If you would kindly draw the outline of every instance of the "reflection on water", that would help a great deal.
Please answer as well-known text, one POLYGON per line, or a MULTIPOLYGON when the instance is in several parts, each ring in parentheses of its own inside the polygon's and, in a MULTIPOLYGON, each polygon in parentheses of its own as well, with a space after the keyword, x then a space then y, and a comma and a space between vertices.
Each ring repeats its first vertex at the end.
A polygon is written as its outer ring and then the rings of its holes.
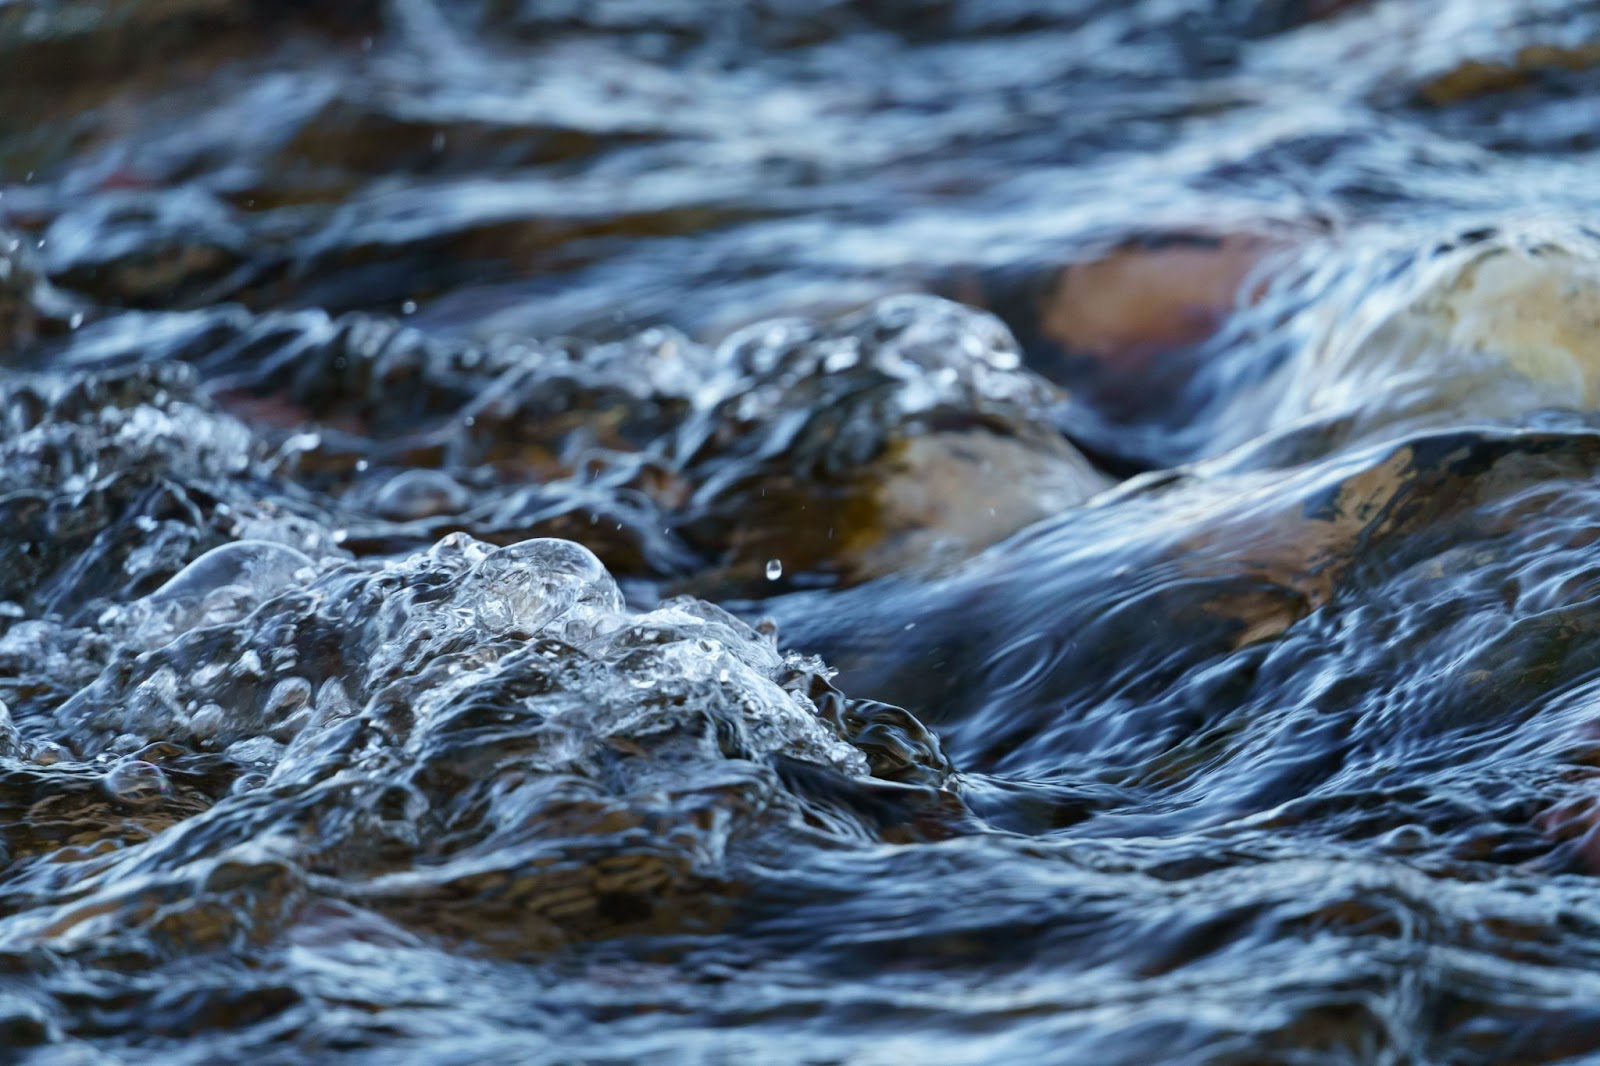
POLYGON ((1600 560, 1600 233, 1594 232, 1600 5, 1539 0, 770 0, 734 6, 670 0, 406 0, 344 5, 14 0, 0 14, 0 698, 0 1057, 45 1065, 110 1062, 1565 1062, 1600 1050, 1600 560))

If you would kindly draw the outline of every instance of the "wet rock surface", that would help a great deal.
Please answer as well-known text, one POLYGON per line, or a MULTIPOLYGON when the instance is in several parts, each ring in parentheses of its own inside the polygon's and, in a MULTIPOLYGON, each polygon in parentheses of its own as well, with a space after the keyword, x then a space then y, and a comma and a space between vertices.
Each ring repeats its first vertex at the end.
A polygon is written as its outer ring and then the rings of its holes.
POLYGON ((0 1058, 51 1066, 95 1062, 1569 1062, 1599 1049, 1591 972, 1600 937, 1597 783, 1600 247, 1593 233, 1595 5, 1429 0, 1351 2, 541 3, 408 0, 327 8, 213 0, 21 3, 0 9, 0 482, 0 1058))

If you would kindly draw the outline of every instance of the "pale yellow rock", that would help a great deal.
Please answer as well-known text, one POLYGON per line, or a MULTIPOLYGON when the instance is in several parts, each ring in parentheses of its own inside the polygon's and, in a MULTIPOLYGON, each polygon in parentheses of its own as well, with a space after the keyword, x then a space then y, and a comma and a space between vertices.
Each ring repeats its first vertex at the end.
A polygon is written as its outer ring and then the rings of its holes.
POLYGON ((1508 239, 1437 258, 1412 277, 1368 293, 1355 303, 1328 311, 1322 332, 1296 367, 1274 421, 1281 426, 1312 417, 1352 416, 1354 434, 1364 436, 1514 418, 1545 407, 1590 409, 1600 405, 1600 255, 1580 241, 1567 246, 1508 239))

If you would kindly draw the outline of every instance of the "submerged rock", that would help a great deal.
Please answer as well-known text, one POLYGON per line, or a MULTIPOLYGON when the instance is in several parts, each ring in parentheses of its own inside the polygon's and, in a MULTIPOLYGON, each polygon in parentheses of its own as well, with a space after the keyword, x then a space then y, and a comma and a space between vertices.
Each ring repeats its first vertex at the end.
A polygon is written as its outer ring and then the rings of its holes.
POLYGON ((0 760, 27 754, 39 770, 0 780, 0 808, 14 813, 2 838, 14 860, 0 891, 13 918, 0 929, 5 951, 49 947, 79 958, 157 958, 195 942, 280 944, 314 900, 341 901, 431 935, 472 941, 474 951, 515 955, 618 932, 699 928, 718 919, 711 899, 738 894, 740 868, 817 833, 842 841, 942 837, 963 824, 937 743, 904 711, 839 695, 820 662, 780 653, 768 636, 707 603, 682 598, 634 612, 597 556, 570 540, 532 539, 497 547, 457 532, 423 550, 352 561, 329 530, 262 497, 329 519, 295 479, 314 477, 286 437, 275 447, 195 394, 195 376, 170 364, 132 363, 73 380, 14 378, 7 387, 12 430, 3 455, 17 486, 0 498, 12 517, 0 677, 7 712, 0 760), (190 897, 194 869, 217 878, 254 848, 278 885, 248 904, 221 887, 190 897), (52 887, 81 858, 70 894, 52 887), (504 890, 468 906, 488 877, 504 890), (69 833, 82 856, 56 848, 69 833))
POLYGON ((1326 323, 1321 334, 1285 372, 1286 392, 1274 415, 1279 427, 1314 418, 1343 418, 1351 435, 1395 434, 1423 427, 1520 418, 1545 408, 1592 409, 1600 405, 1600 346, 1595 339, 1600 322, 1600 245, 1588 233, 1532 230, 1500 233, 1431 255, 1420 255, 1399 273, 1367 287, 1347 305, 1328 301, 1312 314, 1326 323))
MULTIPOLYGON (((207 376, 217 403, 292 453, 293 477, 311 489, 341 494, 346 545, 365 553, 414 548, 455 529, 501 544, 540 534, 583 538, 620 574, 677 582, 698 593, 765 595, 794 583, 851 583, 896 570, 934 571, 1110 485, 1050 421, 1066 395, 1025 368, 1005 326, 986 314, 932 297, 897 297, 829 323, 787 319, 750 326, 713 349, 659 328, 609 344, 499 340, 485 344, 443 341, 389 320, 365 316, 220 315, 171 321, 178 349, 207 376), (786 581, 767 588, 766 562, 781 562, 786 581)), ((98 365, 121 366, 138 357, 144 333, 104 330, 84 339, 98 365)))
MULTIPOLYGON (((737 869, 815 815, 845 838, 935 832, 957 812, 937 791, 946 771, 939 753, 908 714, 840 700, 820 663, 779 653, 766 638, 724 612, 694 600, 675 600, 645 614, 630 613, 595 556, 571 542, 535 541, 498 549, 455 535, 421 556, 384 565, 347 566, 267 602, 246 618, 195 630, 154 652, 114 658, 98 679, 55 709, 47 729, 85 759, 117 747, 123 737, 159 737, 178 767, 213 765, 211 773, 267 775, 254 789, 217 795, 184 823, 181 863, 131 852, 87 872, 76 895, 101 904, 64 904, 49 918, 37 907, 7 934, 10 943, 52 944, 71 953, 156 950, 213 904, 197 899, 192 919, 174 902, 154 926, 138 915, 197 862, 216 863, 255 840, 271 840, 276 864, 322 885, 313 894, 344 898, 436 935, 470 938, 474 951, 520 953, 628 929, 700 928, 716 917, 707 900, 736 889, 737 869), (142 862, 154 880, 131 894, 115 887, 121 866, 142 862), (902 780, 915 767, 925 785, 875 785, 871 772, 902 780), (900 816, 885 810, 874 789, 906 801, 900 816), (255 789, 270 789, 273 804, 257 803, 255 789), (99 914, 122 915, 113 934, 99 914), (486 878, 501 885, 491 896, 480 895, 486 878)), ((154 811, 188 800, 148 758, 120 762, 103 777, 104 792, 120 807, 154 811)), ((264 926, 248 911, 226 919, 239 932, 268 942, 287 933, 286 917, 264 926)), ((42 890, 44 871, 13 870, 8 898, 42 890)), ((37 734, 42 709, 34 700, 24 721, 37 734)))
POLYGON ((928 297, 900 297, 824 327, 792 319, 744 329, 724 343, 717 362, 727 367, 722 385, 677 435, 678 458, 692 486, 684 535, 726 567, 717 580, 759 595, 769 559, 780 559, 784 575, 811 575, 849 583, 896 571, 933 571, 1108 487, 1109 481, 1048 425, 1049 410, 1064 396, 1023 367, 1015 343, 997 319, 928 297))

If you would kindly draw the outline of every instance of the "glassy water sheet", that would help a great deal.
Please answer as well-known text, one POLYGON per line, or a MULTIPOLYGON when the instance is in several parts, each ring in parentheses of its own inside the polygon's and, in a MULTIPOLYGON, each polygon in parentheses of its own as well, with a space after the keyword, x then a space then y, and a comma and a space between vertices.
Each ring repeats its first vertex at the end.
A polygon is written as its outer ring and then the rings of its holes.
POLYGON ((327 6, 232 0, 10 0, 0 24, 0 1061, 55 1066, 108 1063, 1578 1063, 1600 1053, 1600 339, 1600 237, 1595 232, 1600 4, 1530 0, 759 0, 390 0, 327 6))

